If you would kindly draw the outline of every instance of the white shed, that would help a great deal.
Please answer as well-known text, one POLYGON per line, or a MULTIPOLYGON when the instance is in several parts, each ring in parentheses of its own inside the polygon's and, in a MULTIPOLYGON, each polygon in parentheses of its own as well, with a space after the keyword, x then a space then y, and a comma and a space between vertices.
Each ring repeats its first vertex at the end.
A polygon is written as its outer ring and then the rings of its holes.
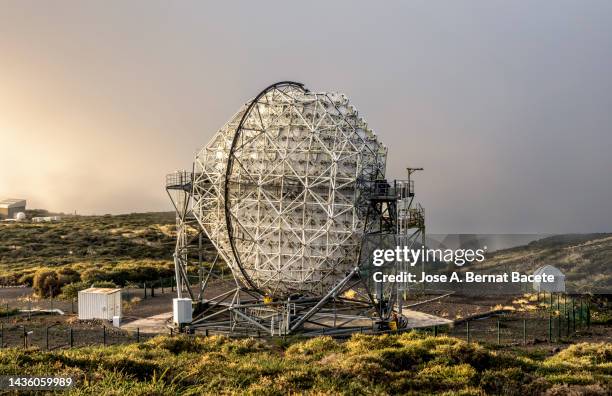
POLYGON ((114 316, 121 316, 121 289, 115 288, 97 288, 93 287, 78 292, 78 316, 80 320, 95 319, 102 319, 112 321, 114 316))
POLYGON ((539 268, 534 272, 534 275, 554 275, 554 282, 545 282, 533 281, 533 287, 536 292, 559 293, 565 293, 565 276, 560 270, 555 267, 551 265, 546 265, 539 268))

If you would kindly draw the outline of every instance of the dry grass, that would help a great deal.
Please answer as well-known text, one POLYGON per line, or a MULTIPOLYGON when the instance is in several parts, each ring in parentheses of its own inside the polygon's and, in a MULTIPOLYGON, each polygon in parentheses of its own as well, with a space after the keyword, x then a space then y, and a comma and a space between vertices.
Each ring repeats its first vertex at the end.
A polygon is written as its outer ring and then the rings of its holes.
POLYGON ((456 338, 423 336, 416 333, 380 336, 356 335, 344 342, 322 337, 294 343, 285 348, 252 339, 231 340, 223 337, 195 338, 185 336, 173 337, 160 336, 144 343, 125 346, 93 347, 52 352, 13 349, 0 352, 0 374, 40 374, 69 375, 79 379, 80 385, 71 394, 164 395, 241 394, 282 395, 292 393, 329 394, 492 394, 553 394, 590 392, 595 395, 604 394, 612 389, 612 344, 576 344, 550 357, 518 351, 496 351, 477 344, 468 344, 456 338))

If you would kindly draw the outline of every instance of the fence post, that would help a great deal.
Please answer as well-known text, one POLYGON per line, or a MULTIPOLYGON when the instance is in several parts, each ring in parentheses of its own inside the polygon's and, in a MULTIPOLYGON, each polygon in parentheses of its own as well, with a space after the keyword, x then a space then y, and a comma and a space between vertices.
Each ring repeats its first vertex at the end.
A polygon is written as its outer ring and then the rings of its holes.
POLYGON ((48 350, 49 350, 49 326, 46 326, 45 329, 45 349, 48 350))
POLYGON ((466 323, 466 330, 467 338, 467 342, 470 343, 470 329, 469 320, 467 320, 466 323))
POLYGON ((173 276, 169 279, 171 279, 171 291, 174 292, 174 276, 173 276))
POLYGON ((575 333, 576 331, 576 323, 575 306, 575 301, 573 297, 572 298, 572 333, 575 333))
POLYGON ((590 329, 591 319, 590 301, 590 297, 588 300, 587 298, 587 308, 586 306, 587 313, 586 311, 587 328, 590 329))
POLYGON ((548 339, 549 343, 552 343, 552 312, 549 312, 548 330, 548 339))
POLYGON ((144 298, 146 301, 147 297, 147 287, 146 282, 143 282, 144 290, 144 298))
POLYGON ((560 342, 561 338, 561 315, 560 310, 557 315, 557 335, 557 341, 560 342))
POLYGON ((497 321, 497 342, 499 346, 501 343, 501 332, 500 319, 498 316, 497 321))
POLYGON ((173 329, 174 328, 170 327, 170 336, 173 337, 173 329))
POLYGON ((151 297, 155 297, 154 286, 155 288, 155 282, 152 281, 151 284, 151 297))
POLYGON ((106 346, 106 328, 103 324, 103 345, 106 346))
POLYGON ((551 298, 550 305, 550 309, 553 310, 555 309, 555 294, 551 292, 551 298))
POLYGON ((23 326, 23 336, 24 348, 27 348, 27 334, 25 326, 23 326))
POLYGON ((70 347, 72 348, 74 345, 74 343, 73 330, 71 326, 69 329, 69 339, 70 347))
POLYGON ((570 321, 569 310, 567 304, 567 297, 565 298, 566 302, 565 307, 566 325, 566 338, 569 338, 570 336, 570 321))
POLYGON ((161 278, 160 277, 159 281, 161 289, 161 293, 164 294, 164 292, 163 279, 161 278))
POLYGON ((583 318, 583 298, 581 295, 580 299, 579 322, 579 327, 584 327, 583 318))
POLYGON ((141 342, 140 341, 140 335, 139 328, 137 328, 136 331, 137 343, 141 342))
POLYGON ((438 335, 438 326, 436 325, 434 325, 434 336, 437 337, 438 335))
POLYGON ((550 310, 552 311, 553 307, 553 293, 551 292, 550 294, 549 309, 550 310))

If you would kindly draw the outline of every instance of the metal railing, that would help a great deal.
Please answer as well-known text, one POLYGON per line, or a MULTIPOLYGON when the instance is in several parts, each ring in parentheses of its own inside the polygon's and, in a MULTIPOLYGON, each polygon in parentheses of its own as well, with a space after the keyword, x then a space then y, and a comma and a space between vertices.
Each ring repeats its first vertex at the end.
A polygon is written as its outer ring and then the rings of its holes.
POLYGON ((166 187, 183 187, 192 184, 193 176, 192 172, 182 171, 178 171, 166 175, 166 187))

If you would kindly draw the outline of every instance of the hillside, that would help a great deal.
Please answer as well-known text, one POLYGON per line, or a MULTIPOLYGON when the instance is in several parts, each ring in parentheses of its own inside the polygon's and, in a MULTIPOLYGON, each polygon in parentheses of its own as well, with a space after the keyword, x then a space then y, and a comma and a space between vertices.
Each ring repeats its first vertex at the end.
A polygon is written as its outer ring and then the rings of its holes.
POLYGON ((612 290, 612 273, 610 269, 612 265, 612 234, 565 234, 548 237, 532 242, 525 246, 521 246, 496 252, 483 263, 482 269, 508 268, 525 273, 532 273, 536 269, 545 265, 552 265, 560 269, 566 276, 566 283, 571 290, 583 292, 595 292, 607 294, 612 290))
POLYGON ((173 212, 143 213, 111 216, 65 216, 60 222, 46 223, 0 223, 0 282, 6 285, 31 284, 36 271, 42 268, 48 268, 63 274, 70 274, 72 281, 112 281, 118 285, 130 281, 143 281, 173 274, 172 254, 174 249, 175 239, 174 231, 175 218, 173 212))
MULTIPOLYGON (((139 282, 173 276, 172 254, 175 242, 175 218, 172 212, 138 213, 110 216, 66 216, 58 223, 0 223, 0 284, 8 285, 31 284, 37 270, 48 268, 58 272, 57 278, 67 278, 62 282, 95 281, 109 281, 122 286, 127 282, 139 282)), ((568 234, 544 238, 526 245, 498 251, 491 254, 484 263, 482 269, 487 270, 506 268, 529 273, 541 266, 551 264, 561 269, 567 276, 566 280, 576 290, 607 292, 612 288, 612 274, 609 270, 612 256, 612 234, 568 234)), ((209 253, 204 259, 209 261, 214 258, 214 249, 207 243, 209 253)))

